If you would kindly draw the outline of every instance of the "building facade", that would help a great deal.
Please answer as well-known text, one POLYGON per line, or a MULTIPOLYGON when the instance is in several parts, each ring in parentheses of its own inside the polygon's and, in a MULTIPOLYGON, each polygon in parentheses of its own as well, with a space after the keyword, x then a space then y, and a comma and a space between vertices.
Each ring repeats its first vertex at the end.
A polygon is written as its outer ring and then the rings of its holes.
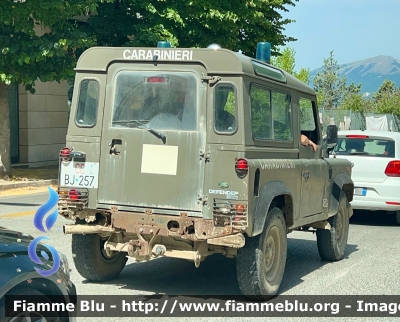
POLYGON ((31 167, 54 165, 58 163, 59 150, 65 146, 68 118, 67 82, 58 83, 54 82, 45 83, 37 82, 35 88, 36 90, 35 95, 25 91, 22 85, 10 87, 9 92, 10 120, 11 160, 13 164, 27 165, 31 167))

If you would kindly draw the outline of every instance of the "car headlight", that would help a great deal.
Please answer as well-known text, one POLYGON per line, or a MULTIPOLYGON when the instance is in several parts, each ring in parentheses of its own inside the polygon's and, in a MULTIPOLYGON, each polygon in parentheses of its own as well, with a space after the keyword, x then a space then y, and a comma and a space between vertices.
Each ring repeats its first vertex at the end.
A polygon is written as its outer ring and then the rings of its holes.
POLYGON ((68 260, 66 256, 62 253, 59 253, 60 257, 60 268, 65 274, 69 279, 70 276, 70 272, 68 260))

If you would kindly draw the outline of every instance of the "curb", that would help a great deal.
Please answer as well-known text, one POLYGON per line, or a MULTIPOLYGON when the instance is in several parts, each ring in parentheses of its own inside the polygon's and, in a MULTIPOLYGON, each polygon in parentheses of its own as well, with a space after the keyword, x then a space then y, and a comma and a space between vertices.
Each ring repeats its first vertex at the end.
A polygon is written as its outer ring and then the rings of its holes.
POLYGON ((5 181, 5 183, 0 182, 0 191, 4 191, 12 189, 30 187, 42 187, 52 185, 58 185, 58 179, 53 179, 51 180, 45 180, 29 181, 13 182, 5 181))

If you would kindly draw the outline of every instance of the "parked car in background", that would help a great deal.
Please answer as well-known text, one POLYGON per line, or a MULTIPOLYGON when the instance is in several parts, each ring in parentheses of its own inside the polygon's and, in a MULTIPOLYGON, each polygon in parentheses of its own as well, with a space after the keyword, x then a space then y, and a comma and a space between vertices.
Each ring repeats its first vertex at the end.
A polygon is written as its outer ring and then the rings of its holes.
POLYGON ((76 291, 75 286, 71 281, 69 277, 69 266, 66 256, 60 253, 60 268, 52 275, 45 277, 36 272, 34 266, 42 270, 47 270, 53 266, 52 257, 47 248, 39 244, 36 252, 42 254, 42 250, 47 254, 48 260, 43 259, 43 265, 38 265, 32 262, 28 254, 28 246, 34 237, 19 232, 0 227, 0 322, 10 321, 23 322, 27 321, 66 322, 76 321, 76 319, 65 314, 58 317, 44 317, 43 313, 35 312, 24 312, 8 319, 5 318, 5 299, 6 295, 27 296, 34 296, 43 303, 51 303, 52 299, 63 300, 65 304, 70 303, 76 303, 76 291))
POLYGON ((348 131, 338 131, 338 143, 330 157, 343 158, 348 159, 352 164, 352 178, 355 187, 353 200, 351 203, 353 209, 389 211, 395 213, 397 223, 400 224, 400 133, 387 131, 374 131, 348 130, 348 131))

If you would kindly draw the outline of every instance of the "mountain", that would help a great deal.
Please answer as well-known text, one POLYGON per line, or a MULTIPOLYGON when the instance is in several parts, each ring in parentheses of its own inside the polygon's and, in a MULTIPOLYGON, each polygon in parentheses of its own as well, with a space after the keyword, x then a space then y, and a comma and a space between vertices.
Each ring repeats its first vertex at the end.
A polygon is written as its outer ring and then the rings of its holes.
MULTIPOLYGON (((376 92, 385 79, 389 79, 395 83, 396 87, 400 86, 400 60, 397 59, 390 56, 385 56, 381 55, 378 56, 350 63, 339 65, 340 69, 339 70, 340 75, 347 77, 348 85, 354 81, 355 85, 362 83, 361 91, 364 93, 376 92)), ((323 67, 321 67, 310 72, 310 83, 313 88, 313 79, 318 72, 322 71, 323 67)))

